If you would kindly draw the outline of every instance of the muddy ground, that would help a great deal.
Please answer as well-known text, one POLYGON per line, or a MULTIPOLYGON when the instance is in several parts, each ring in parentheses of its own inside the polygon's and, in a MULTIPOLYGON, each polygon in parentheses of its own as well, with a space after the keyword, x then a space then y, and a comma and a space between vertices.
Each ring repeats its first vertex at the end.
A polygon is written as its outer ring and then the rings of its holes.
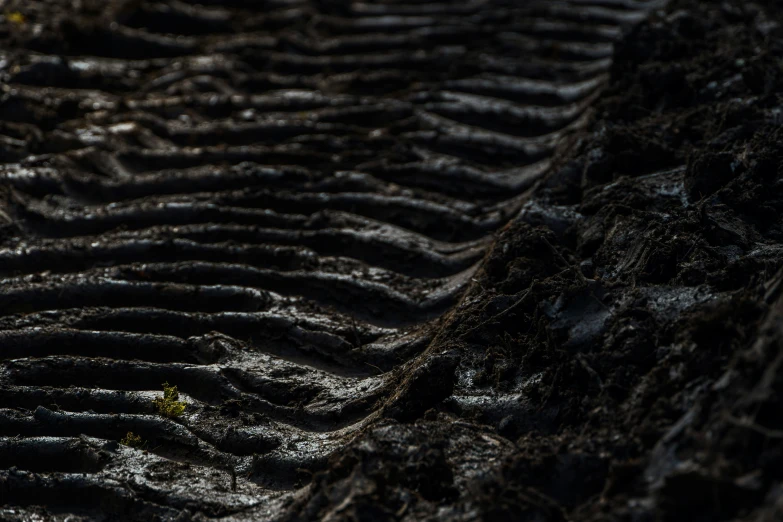
POLYGON ((783 2, 670 2, 666 5, 623 1, 414 3, 236 1, 205 6, 175 2, 6 3, 2 65, 2 291, 0 394, 0 518, 4 520, 618 520, 777 520, 783 517, 783 379, 783 2), (185 413, 168 419, 154 406, 164 380, 178 386, 185 413))

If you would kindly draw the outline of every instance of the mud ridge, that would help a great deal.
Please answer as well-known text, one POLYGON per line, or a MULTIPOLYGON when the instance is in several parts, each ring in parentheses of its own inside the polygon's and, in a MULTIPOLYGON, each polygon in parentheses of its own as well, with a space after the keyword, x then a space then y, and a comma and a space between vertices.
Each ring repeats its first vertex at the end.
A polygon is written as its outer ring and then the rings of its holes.
MULTIPOLYGON (((335 469, 328 459, 350 458, 349 443, 396 425, 388 419, 412 420, 444 401, 450 408, 466 399, 452 377, 462 364, 448 350, 435 355, 491 266, 503 239, 537 203, 534 197, 584 131, 611 72, 612 44, 662 2, 619 1, 375 3, 293 0, 88 2, 9 2, 0 30, 6 44, 1 56, 0 155, 0 431, 0 516, 12 521, 38 515, 53 520, 262 520, 318 511, 319 470, 335 469), (186 411, 172 420, 159 416, 153 405, 165 381, 177 385, 186 411), (143 438, 138 449, 117 444, 129 431, 143 438)), ((459 422, 434 429, 431 467, 412 474, 418 484, 435 477, 424 499, 455 498, 481 458, 507 451, 512 443, 487 429, 459 422), (456 475, 443 463, 467 447, 475 448, 456 475), (455 486, 440 486, 440 472, 454 475, 455 486)), ((420 428, 411 426, 400 441, 422 439, 420 428)))

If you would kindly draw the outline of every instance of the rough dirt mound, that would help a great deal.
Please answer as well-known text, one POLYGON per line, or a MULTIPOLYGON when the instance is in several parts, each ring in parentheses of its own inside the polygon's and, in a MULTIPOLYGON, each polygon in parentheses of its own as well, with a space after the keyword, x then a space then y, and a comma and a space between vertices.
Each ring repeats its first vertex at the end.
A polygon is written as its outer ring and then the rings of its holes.
POLYGON ((775 517, 779 469, 780 280, 781 50, 777 5, 677 2, 643 22, 653 5, 627 1, 400 3, 249 1, 229 2, 27 2, 8 6, 3 27, 7 48, 0 62, 6 84, 0 108, 3 297, 0 330, 0 502, 4 519, 135 520, 256 519, 409 520, 717 519, 775 517), (155 404, 164 380, 178 386, 186 412, 172 419, 157 414, 155 404), (141 449, 118 444, 130 431, 140 437, 141 449), (640 21, 618 46, 614 63, 612 42, 640 21))
POLYGON ((597 115, 573 153, 540 182, 518 216, 501 234, 467 295, 433 344, 432 360, 456 360, 452 394, 413 425, 393 423, 376 429, 341 454, 327 471, 317 476, 307 507, 332 520, 777 520, 781 518, 781 388, 783 279, 781 249, 783 150, 780 130, 783 75, 780 3, 707 3, 675 1, 629 33, 618 46, 607 89, 597 103, 597 115), (486 427, 470 435, 481 464, 476 466, 463 431, 466 419, 486 427), (427 489, 416 482, 417 470, 430 466, 427 489))

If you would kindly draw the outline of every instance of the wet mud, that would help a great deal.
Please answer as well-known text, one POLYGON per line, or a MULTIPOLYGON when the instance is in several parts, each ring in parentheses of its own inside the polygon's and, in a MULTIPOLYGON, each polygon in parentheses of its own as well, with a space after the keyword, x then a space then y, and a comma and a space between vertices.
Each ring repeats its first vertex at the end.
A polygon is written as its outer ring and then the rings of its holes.
POLYGON ((735 3, 574 0, 559 2, 334 2, 325 0, 139 1, 7 2, 0 30, 0 162, 0 520, 348 520, 775 520, 780 514, 780 388, 782 296, 781 90, 783 78, 780 2, 735 3), (177 387, 185 413, 166 417, 158 407, 164 382, 177 387))

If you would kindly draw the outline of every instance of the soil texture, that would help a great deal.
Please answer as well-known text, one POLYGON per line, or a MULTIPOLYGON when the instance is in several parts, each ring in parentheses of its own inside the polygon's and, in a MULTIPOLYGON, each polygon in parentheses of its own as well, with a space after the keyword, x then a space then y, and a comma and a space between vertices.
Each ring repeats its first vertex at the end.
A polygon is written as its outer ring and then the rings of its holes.
POLYGON ((783 518, 783 64, 783 3, 608 0, 471 0, 462 2, 289 0, 9 0, 2 5, 0 66, 0 521, 412 521, 416 520, 771 521, 783 518))

